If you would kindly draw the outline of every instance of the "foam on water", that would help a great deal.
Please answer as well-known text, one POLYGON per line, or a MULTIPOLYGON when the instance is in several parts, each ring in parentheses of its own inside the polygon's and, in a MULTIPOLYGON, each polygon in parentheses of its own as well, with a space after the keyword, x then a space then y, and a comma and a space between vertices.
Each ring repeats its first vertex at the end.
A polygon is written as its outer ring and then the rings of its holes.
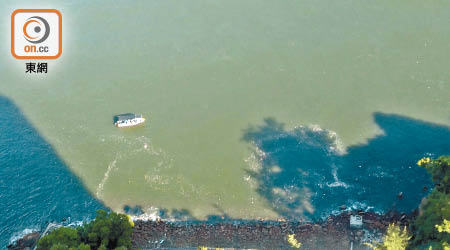
POLYGON ((130 215, 133 221, 155 221, 161 219, 160 214, 161 212, 159 208, 153 207, 149 207, 151 208, 147 208, 143 213, 136 215, 130 215))
POLYGON ((126 137, 124 136, 113 135, 106 137, 101 137, 100 140, 108 144, 117 145, 120 149, 120 151, 116 151, 114 159, 108 164, 103 177, 96 189, 96 196, 100 197, 105 185, 113 171, 119 171, 121 166, 124 166, 137 157, 148 157, 156 161, 156 164, 152 166, 150 170, 144 176, 145 181, 153 188, 161 190, 171 182, 174 178, 159 174, 162 170, 171 168, 172 164, 172 160, 166 152, 161 148, 154 146, 150 138, 144 136, 140 136, 133 138, 126 137))
POLYGON ((103 178, 99 184, 97 188, 96 195, 98 197, 102 196, 101 195, 101 192, 103 189, 105 182, 108 180, 110 172, 115 169, 116 169, 116 164, 118 159, 118 155, 116 155, 116 158, 109 164, 107 169, 105 173, 103 178))
POLYGON ((25 228, 25 229, 19 232, 17 232, 13 233, 9 241, 9 244, 11 244, 22 238, 26 235, 35 232, 40 232, 41 229, 40 226, 35 226, 33 227, 25 228))
POLYGON ((327 182, 327 186, 330 187, 342 187, 346 188, 350 187, 346 183, 339 180, 337 173, 338 167, 337 169, 336 165, 332 164, 332 173, 334 180, 334 182, 330 183, 327 182))

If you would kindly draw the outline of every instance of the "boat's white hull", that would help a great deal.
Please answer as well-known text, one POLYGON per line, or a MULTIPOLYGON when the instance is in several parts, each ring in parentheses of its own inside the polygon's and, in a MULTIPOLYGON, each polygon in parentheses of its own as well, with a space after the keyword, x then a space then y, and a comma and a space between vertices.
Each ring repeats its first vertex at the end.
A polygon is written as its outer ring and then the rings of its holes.
POLYGON ((127 127, 131 127, 139 125, 144 123, 145 122, 145 118, 134 118, 136 119, 127 120, 119 123, 117 121, 115 125, 120 128, 127 127))

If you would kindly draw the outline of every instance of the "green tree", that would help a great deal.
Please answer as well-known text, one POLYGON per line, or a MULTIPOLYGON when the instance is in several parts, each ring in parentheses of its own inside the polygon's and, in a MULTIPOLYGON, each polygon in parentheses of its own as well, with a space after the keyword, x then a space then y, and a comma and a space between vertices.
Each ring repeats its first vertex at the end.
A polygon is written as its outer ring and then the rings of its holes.
POLYGON ((450 156, 442 156, 435 160, 431 160, 428 158, 422 158, 417 164, 423 167, 432 175, 432 179, 436 186, 436 190, 443 193, 448 194, 450 193, 450 156))
POLYGON ((442 223, 446 219, 450 218, 450 156, 442 156, 435 160, 432 160, 428 158, 424 158, 419 161, 418 164, 426 169, 432 175, 432 179, 435 183, 436 187, 428 197, 424 201, 421 205, 419 217, 413 223, 414 238, 413 245, 417 246, 425 244, 430 244, 435 245, 440 242, 450 242, 450 234, 443 234, 438 232, 436 226, 442 223))
POLYGON ((437 225, 435 226, 438 231, 438 232, 442 233, 440 232, 450 233, 450 220, 444 219, 443 223, 441 225, 437 225))
POLYGON ((73 247, 77 247, 80 243, 80 237, 78 234, 76 229, 65 227, 60 227, 41 239, 38 244, 37 250, 61 250, 68 249, 73 247))
POLYGON ((411 238, 405 226, 402 231, 399 225, 391 224, 388 227, 386 234, 383 239, 383 243, 376 243, 375 245, 367 243, 365 244, 374 250, 405 250, 408 245, 408 242, 411 238))
POLYGON ((132 243, 131 244, 132 227, 127 216, 122 214, 119 214, 112 212, 108 214, 105 210, 97 210, 97 217, 91 222, 84 227, 79 229, 79 233, 82 240, 90 245, 92 249, 99 249, 102 245, 108 249, 114 249, 122 246, 131 249, 132 243))
POLYGON ((131 249, 132 245, 131 243, 132 225, 129 217, 125 215, 112 212, 108 213, 103 210, 97 210, 97 216, 94 220, 87 224, 78 228, 62 227, 51 232, 40 240, 38 244, 37 250, 104 250, 113 249, 124 250, 131 249))
POLYGON ((434 190, 427 198, 421 209, 421 215, 414 221, 413 226, 415 234, 415 238, 414 240, 415 244, 425 243, 428 241, 439 241, 444 240, 449 241, 450 239, 449 234, 441 234, 436 230, 435 225, 439 224, 445 219, 450 217, 450 196, 446 194, 434 190))
POLYGON ((300 249, 302 245, 295 237, 295 234, 289 234, 288 237, 288 241, 292 248, 293 249, 300 249))
MULTIPOLYGON (((439 233, 450 233, 450 221, 445 219, 441 225, 437 225, 435 226, 439 233)), ((442 244, 439 246, 437 246, 441 249, 446 250, 450 250, 450 246, 447 241, 442 241, 442 244)), ((431 245, 428 250, 433 250, 433 248, 431 245)), ((435 246, 438 244, 434 244, 435 246)), ((439 249, 437 248, 436 248, 434 249, 439 249)))
POLYGON ((51 250, 91 250, 90 246, 83 243, 82 243, 77 247, 70 247, 70 248, 65 245, 64 245, 57 243, 51 247, 51 250))
POLYGON ((82 243, 81 243, 78 248, 78 249, 75 250, 91 250, 90 246, 86 244, 82 243))
MULTIPOLYGON (((52 250, 69 250, 69 248, 68 246, 61 244, 58 243, 54 245, 49 249, 52 250)), ((74 249, 75 248, 70 248, 70 249, 74 249)))

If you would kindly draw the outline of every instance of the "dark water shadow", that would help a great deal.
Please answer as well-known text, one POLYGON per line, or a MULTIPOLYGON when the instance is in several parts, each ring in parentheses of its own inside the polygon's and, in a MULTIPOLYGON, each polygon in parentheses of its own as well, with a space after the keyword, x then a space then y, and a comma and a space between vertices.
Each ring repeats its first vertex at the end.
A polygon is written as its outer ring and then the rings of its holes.
POLYGON ((125 205, 123 209, 126 214, 138 216, 144 214, 144 212, 142 206, 138 205, 133 206, 127 205, 125 205))
POLYGON ((268 201, 279 215, 290 220, 317 219, 330 213, 337 212, 340 205, 345 205, 350 208, 384 212, 391 209, 408 212, 416 208, 427 192, 423 187, 432 185, 430 178, 426 171, 416 165, 416 161, 425 156, 437 156, 450 153, 450 127, 439 125, 394 114, 374 113, 374 120, 384 133, 371 139, 365 144, 350 146, 345 152, 339 151, 339 141, 334 133, 315 127, 299 127, 288 131, 282 123, 270 118, 265 119, 263 125, 250 127, 244 131, 243 140, 254 145, 258 148, 255 152, 261 159, 261 169, 249 170, 249 174, 255 179, 258 185, 258 193, 268 201), (403 191, 403 198, 399 199, 396 195, 403 191))
POLYGON ((27 229, 36 229, 44 227, 47 221, 59 221, 73 222, 93 218, 97 209, 105 209, 105 205, 91 195, 76 176, 70 171, 65 163, 57 154, 50 144, 44 140, 23 115, 19 108, 8 98, 0 96, 0 237, 0 248, 4 249, 12 235, 27 229))

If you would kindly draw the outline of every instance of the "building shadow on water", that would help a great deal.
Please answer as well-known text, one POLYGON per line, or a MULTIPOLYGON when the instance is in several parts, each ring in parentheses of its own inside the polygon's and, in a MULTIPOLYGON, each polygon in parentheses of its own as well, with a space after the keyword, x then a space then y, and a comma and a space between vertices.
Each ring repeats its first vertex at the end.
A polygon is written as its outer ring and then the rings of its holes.
POLYGON ((256 180, 258 193, 268 201, 279 215, 290 220, 301 220, 318 219, 331 213, 336 213, 341 205, 345 205, 349 208, 384 212, 391 209, 408 212, 418 207, 421 199, 428 193, 432 184, 426 171, 416 165, 417 160, 425 156, 435 157, 450 153, 450 128, 448 127, 393 114, 374 113, 374 121, 384 133, 367 141, 367 143, 348 147, 345 152, 341 149, 336 134, 313 126, 302 126, 286 131, 284 124, 268 117, 261 126, 252 126, 244 131, 243 140, 254 145, 256 158, 260 163, 258 169, 248 170, 249 174, 256 180), (402 200, 396 196, 403 191, 402 200))
POLYGON ((76 222, 94 217, 97 209, 106 207, 89 193, 80 181, 68 168, 49 143, 45 141, 27 120, 19 109, 10 99, 0 96, 0 236, 0 248, 5 248, 12 236, 26 229, 38 229, 44 227, 47 221, 57 221, 76 222))

